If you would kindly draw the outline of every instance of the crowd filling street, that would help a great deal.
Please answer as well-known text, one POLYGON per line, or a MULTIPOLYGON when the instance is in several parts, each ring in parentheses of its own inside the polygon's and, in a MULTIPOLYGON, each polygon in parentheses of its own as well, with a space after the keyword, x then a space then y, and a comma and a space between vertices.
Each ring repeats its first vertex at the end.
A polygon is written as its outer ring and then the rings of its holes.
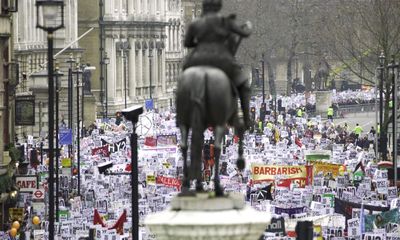
MULTIPOLYGON (((279 228, 267 227, 261 239, 275 239, 279 237, 293 237, 297 220, 313 220, 315 236, 334 237, 347 237, 358 240, 362 234, 372 236, 384 234, 387 239, 396 239, 398 232, 400 200, 397 187, 388 179, 392 169, 390 165, 376 162, 375 141, 380 129, 364 129, 358 124, 350 127, 348 123, 336 124, 339 120, 333 107, 329 106, 321 116, 306 110, 306 104, 315 105, 315 98, 312 94, 306 101, 304 95, 298 94, 290 97, 280 96, 275 115, 273 101, 267 100, 265 111, 261 110, 262 96, 252 97, 251 110, 252 127, 245 135, 244 147, 246 167, 242 172, 236 168, 237 148, 238 139, 232 128, 226 128, 220 167, 221 181, 226 193, 234 192, 242 193, 248 204, 259 210, 259 214, 272 214, 275 220, 281 223, 279 228)), ((80 141, 80 171, 78 175, 77 155, 69 157, 68 144, 61 141, 59 163, 58 221, 56 225, 56 232, 60 239, 85 239, 91 228, 95 229, 96 239, 129 239, 131 209, 130 204, 131 190, 129 173, 132 169, 130 163, 131 152, 129 135, 134 127, 117 112, 116 117, 109 119, 99 119, 86 129, 81 129, 83 136, 80 141)), ((182 185, 183 164, 179 146, 180 135, 175 123, 174 108, 162 112, 150 109, 140 116, 136 131, 139 137, 139 209, 141 222, 148 214, 166 209, 172 198, 178 194, 182 185)), ((25 161, 20 163, 17 183, 19 190, 14 209, 23 209, 21 213, 11 211, 12 216, 20 220, 18 239, 44 239, 48 222, 46 221, 48 162, 46 148, 39 144, 45 140, 27 136, 26 141, 20 143, 25 154, 25 161), (42 191, 43 197, 35 191, 29 191, 31 187, 22 183, 31 177, 42 191)), ((205 189, 213 189, 214 147, 213 128, 208 128, 204 134, 203 159, 202 170, 205 189)), ((333 103, 339 105, 349 96, 353 97, 351 101, 369 103, 375 100, 369 91, 359 92, 350 91, 333 93, 333 103)), ((157 239, 141 224, 140 239, 157 239)), ((1 232, 1 239, 10 239, 10 231, 1 232)), ((17 226, 15 222, 10 224, 10 229, 17 226)))

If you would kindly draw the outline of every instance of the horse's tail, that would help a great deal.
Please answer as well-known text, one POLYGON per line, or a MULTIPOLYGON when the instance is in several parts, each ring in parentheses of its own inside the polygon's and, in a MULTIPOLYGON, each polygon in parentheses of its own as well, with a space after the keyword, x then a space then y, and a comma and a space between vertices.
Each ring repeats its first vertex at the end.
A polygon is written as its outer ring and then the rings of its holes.
MULTIPOLYGON (((191 118, 190 125, 192 129, 191 146, 191 163, 190 172, 191 179, 197 179, 199 182, 202 178, 202 174, 200 170, 202 162, 201 154, 203 147, 204 137, 203 133, 205 128, 205 121, 206 115, 205 105, 201 102, 205 100, 204 96, 206 96, 206 92, 202 92, 204 93, 199 96, 198 94, 195 98, 190 99, 191 103, 190 105, 192 106, 190 110, 191 118)), ((205 81, 202 83, 205 89, 207 88, 206 81, 207 83, 207 74, 202 75, 205 81)), ((196 80, 200 81, 203 79, 198 79, 196 80)))

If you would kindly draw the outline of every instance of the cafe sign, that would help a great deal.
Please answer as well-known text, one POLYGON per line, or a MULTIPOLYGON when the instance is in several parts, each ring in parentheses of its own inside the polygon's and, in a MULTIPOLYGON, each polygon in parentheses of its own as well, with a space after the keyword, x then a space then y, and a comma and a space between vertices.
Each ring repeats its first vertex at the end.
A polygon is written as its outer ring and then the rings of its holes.
POLYGON ((38 186, 38 176, 34 175, 25 175, 23 176, 16 176, 16 184, 19 188, 21 193, 22 192, 34 192, 37 190, 38 186))

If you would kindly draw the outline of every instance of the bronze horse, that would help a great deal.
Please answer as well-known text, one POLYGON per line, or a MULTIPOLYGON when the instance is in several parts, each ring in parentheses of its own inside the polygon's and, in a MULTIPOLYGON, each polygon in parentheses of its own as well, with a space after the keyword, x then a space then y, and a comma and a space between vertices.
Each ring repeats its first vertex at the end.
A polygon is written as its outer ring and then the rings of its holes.
POLYGON ((202 162, 202 152, 204 140, 204 132, 207 127, 212 126, 214 130, 214 137, 215 141, 214 150, 215 161, 214 174, 214 183, 216 196, 223 196, 223 191, 220 185, 219 176, 219 161, 221 153, 221 146, 227 123, 233 125, 239 130, 238 134, 240 138, 239 145, 239 158, 237 162, 238 169, 244 169, 244 164, 242 139, 244 128, 240 128, 239 121, 237 117, 238 105, 236 94, 231 85, 231 81, 223 71, 213 67, 205 66, 196 66, 185 70, 178 80, 176 107, 177 113, 177 123, 181 132, 181 148, 184 160, 184 176, 182 190, 182 194, 189 193, 190 184, 190 180, 196 180, 196 191, 199 192, 203 191, 201 166, 202 162), (192 129, 190 156, 191 162, 189 171, 187 162, 188 140, 189 130, 192 129))

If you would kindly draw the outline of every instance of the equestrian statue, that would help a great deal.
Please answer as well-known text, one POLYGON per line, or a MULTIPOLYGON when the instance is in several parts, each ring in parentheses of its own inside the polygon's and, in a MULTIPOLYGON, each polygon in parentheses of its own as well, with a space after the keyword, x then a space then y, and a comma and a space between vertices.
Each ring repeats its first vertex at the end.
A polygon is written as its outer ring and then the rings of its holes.
POLYGON ((234 127, 240 139, 239 144, 239 157, 237 161, 237 167, 241 170, 245 167, 242 138, 245 130, 250 126, 249 106, 250 96, 250 84, 242 72, 240 67, 235 60, 235 54, 243 38, 250 36, 252 29, 251 23, 247 22, 242 26, 238 25, 235 15, 223 16, 219 13, 222 7, 222 0, 204 0, 202 17, 196 20, 189 25, 185 38, 185 47, 191 48, 191 52, 187 56, 183 65, 183 71, 178 80, 176 107, 177 113, 177 124, 181 132, 181 148, 184 160, 184 177, 181 195, 192 194, 189 190, 191 180, 196 180, 196 192, 204 192, 201 168, 204 138, 203 133, 207 127, 213 127, 215 143, 214 148, 215 163, 214 172, 214 186, 216 196, 223 196, 223 191, 219 182, 219 160, 221 153, 221 145, 227 124, 234 127), (188 138, 190 129, 192 130, 190 154, 190 167, 187 161, 188 149, 188 138), (239 114, 237 97, 240 101, 242 115, 239 114))

